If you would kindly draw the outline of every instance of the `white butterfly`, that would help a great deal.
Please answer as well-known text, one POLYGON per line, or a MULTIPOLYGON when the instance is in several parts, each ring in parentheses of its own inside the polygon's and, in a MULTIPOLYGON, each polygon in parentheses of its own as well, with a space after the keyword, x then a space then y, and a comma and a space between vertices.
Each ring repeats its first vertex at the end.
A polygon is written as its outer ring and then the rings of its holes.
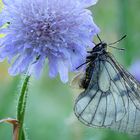
MULTIPOLYGON (((101 42, 95 46, 92 50, 87 58, 87 66, 85 74, 82 78, 79 76, 81 79, 80 83, 80 87, 84 87, 84 90, 79 96, 76 101, 74 108, 75 114, 80 121, 85 124, 92 127, 110 128, 110 129, 122 132, 133 134, 140 134, 140 83, 128 72, 121 66, 107 50, 107 43, 101 42)), ((75 83, 75 78, 74 81, 75 83)))

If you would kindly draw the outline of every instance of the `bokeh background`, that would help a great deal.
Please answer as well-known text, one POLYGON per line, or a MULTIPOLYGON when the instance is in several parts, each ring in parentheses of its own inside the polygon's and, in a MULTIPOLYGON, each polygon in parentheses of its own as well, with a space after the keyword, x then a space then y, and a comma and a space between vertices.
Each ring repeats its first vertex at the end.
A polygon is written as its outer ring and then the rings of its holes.
MULTIPOLYGON (((30 87, 28 95, 28 100, 26 114, 25 122, 26 122, 25 126, 27 131, 27 134, 30 140, 140 140, 139 136, 132 136, 108 130, 89 128, 80 123, 74 115, 73 110, 74 101, 80 92, 78 89, 73 89, 69 84, 62 84, 58 76, 56 79, 49 79, 47 72, 47 67, 45 67, 41 78, 37 80, 32 78, 30 82, 30 87)), ((100 37, 108 43, 113 42, 120 38, 126 33, 127 37, 117 45, 125 49, 124 53, 117 50, 111 49, 110 50, 117 58, 118 61, 123 64, 128 70, 135 61, 140 59, 140 8, 140 0, 99 0, 98 4, 90 8, 93 12, 95 22, 101 29, 100 37)), ((10 77, 7 71, 9 65, 6 61, 0 64, 0 119, 10 117, 15 118, 16 114, 16 109, 18 94, 20 87, 19 81, 22 79, 19 76, 15 77, 10 77)), ((0 125, 0 140, 12 140, 12 126, 8 124, 4 123, 0 125)), ((70 79, 75 75, 71 74, 70 79)), ((98 41, 97 39, 94 40, 98 41)))

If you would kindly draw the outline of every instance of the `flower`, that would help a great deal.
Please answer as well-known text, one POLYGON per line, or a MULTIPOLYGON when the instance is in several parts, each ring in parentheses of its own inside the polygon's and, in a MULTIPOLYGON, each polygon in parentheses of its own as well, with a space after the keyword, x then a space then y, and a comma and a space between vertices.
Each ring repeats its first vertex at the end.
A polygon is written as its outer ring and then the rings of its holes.
POLYGON ((4 6, 3 10, 0 14, 0 26, 4 25, 5 23, 9 24, 7 28, 1 28, 0 32, 6 34, 5 38, 0 38, 0 61, 2 61, 6 58, 8 58, 8 62, 12 64, 8 71, 11 75, 15 75, 27 72, 30 74, 34 74, 38 77, 40 74, 47 58, 48 62, 49 68, 49 77, 55 77, 59 72, 60 77, 63 82, 68 82, 68 71, 72 71, 79 65, 85 61, 86 55, 86 47, 95 45, 92 42, 93 36, 99 32, 99 29, 94 22, 91 13, 87 8, 95 4, 98 0, 34 0, 3 0, 4 6))
POLYGON ((140 83, 140 60, 135 61, 131 66, 130 68, 130 72, 140 83))

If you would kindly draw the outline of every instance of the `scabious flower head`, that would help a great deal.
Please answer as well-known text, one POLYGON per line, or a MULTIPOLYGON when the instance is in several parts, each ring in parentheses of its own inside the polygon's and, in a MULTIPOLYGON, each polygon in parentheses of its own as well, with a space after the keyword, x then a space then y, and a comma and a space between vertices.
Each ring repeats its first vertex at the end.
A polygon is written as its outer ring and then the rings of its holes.
POLYGON ((140 60, 135 61, 131 66, 130 68, 130 72, 140 83, 140 60))
POLYGON ((49 73, 50 77, 55 77, 59 72, 60 77, 63 82, 68 82, 68 71, 72 71, 79 65, 85 61, 86 55, 86 47, 95 45, 92 42, 93 36, 99 32, 99 28, 95 24, 92 18, 91 12, 87 8, 95 4, 97 0, 3 0, 4 6, 0 15, 0 26, 4 25, 5 23, 9 23, 8 27, 0 29, 0 32, 6 35, 4 38, 0 38, 0 61, 3 61, 6 57, 12 65, 9 69, 9 73, 12 75, 16 75, 24 72, 33 73, 38 77, 44 65, 46 60, 48 60, 49 69, 49 73))

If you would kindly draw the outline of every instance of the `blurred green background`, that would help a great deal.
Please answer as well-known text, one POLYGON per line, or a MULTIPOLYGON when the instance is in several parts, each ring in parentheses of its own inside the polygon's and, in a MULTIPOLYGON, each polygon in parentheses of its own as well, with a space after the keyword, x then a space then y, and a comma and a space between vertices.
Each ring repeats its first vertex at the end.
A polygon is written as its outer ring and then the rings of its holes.
MULTIPOLYGON (((132 136, 115 132, 108 130, 89 128, 80 123, 74 115, 73 110, 74 101, 79 93, 78 89, 71 88, 69 84, 62 84, 59 79, 59 77, 55 79, 50 79, 47 75, 47 68, 45 68, 43 74, 41 78, 37 80, 32 78, 30 82, 30 87, 28 95, 28 102, 27 106, 25 122, 26 122, 25 126, 27 131, 27 134, 30 140, 139 140, 139 136, 132 136)), ((95 22, 101 29, 100 37, 108 43, 113 42, 120 38, 126 34, 127 38, 120 42, 118 47, 122 47, 127 50, 123 52, 116 50, 111 49, 112 53, 116 56, 119 62, 128 68, 136 59, 140 59, 140 48, 139 44, 140 34, 140 0, 99 0, 98 4, 91 8, 93 12, 95 22)), ((15 118, 16 114, 16 107, 18 95, 20 77, 10 77, 7 71, 9 64, 5 61, 4 63, 0 63, 0 119, 10 117, 15 118)), ((12 140, 12 126, 4 123, 0 125, 0 140, 12 140)))

